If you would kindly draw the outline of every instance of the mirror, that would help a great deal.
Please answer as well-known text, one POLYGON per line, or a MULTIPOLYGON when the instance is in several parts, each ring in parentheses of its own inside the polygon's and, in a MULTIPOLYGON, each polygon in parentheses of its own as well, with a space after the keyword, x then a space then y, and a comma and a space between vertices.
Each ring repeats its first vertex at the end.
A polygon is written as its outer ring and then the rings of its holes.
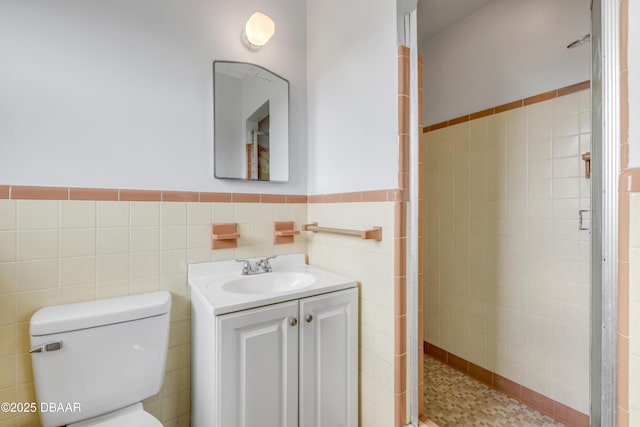
POLYGON ((227 61, 214 61, 214 174, 216 178, 268 181, 289 181, 289 148, 288 144, 289 124, 289 82, 264 68, 253 64, 227 61))

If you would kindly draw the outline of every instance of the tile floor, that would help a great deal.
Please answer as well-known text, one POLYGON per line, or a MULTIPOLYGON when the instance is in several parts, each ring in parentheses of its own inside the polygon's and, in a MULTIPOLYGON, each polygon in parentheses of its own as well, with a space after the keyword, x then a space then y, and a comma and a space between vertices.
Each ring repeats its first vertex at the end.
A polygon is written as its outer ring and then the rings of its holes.
POLYGON ((441 427, 484 426, 496 427, 545 426, 565 426, 550 417, 532 409, 521 403, 452 368, 425 354, 424 359, 425 387, 425 412, 428 417, 441 427))

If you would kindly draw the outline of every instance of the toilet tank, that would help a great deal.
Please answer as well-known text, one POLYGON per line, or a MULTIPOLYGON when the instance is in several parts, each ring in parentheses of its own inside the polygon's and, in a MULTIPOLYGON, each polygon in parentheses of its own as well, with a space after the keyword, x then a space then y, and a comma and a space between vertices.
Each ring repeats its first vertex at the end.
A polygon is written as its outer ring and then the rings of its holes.
POLYGON ((36 392, 41 412, 41 420, 44 427, 65 425, 107 413, 141 401, 158 393, 163 383, 168 345, 171 301, 170 292, 159 292, 41 308, 33 315, 30 322, 31 352, 36 392))

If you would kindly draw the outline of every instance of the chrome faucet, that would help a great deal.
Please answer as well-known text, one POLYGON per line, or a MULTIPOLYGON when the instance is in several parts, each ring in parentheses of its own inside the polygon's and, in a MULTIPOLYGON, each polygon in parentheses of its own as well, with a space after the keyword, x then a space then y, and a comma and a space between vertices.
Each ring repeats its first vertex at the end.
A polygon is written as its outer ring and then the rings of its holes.
POLYGON ((265 273, 272 272, 272 267, 269 260, 276 258, 278 256, 271 256, 258 260, 255 265, 256 266, 252 265, 251 261, 247 259, 236 259, 235 262, 242 262, 242 268, 241 275, 247 275, 260 274, 265 273))

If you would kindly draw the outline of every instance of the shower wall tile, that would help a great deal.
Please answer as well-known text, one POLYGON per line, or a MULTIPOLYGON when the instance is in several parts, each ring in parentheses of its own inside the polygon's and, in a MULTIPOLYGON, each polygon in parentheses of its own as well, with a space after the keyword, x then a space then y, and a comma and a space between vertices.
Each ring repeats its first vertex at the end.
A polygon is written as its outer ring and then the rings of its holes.
POLYGON ((424 133, 426 175, 425 210, 426 215, 425 264, 426 296, 425 340, 473 363, 584 413, 589 413, 588 377, 589 286, 590 282, 589 232, 578 230, 578 209, 590 209, 589 181, 583 177, 584 165, 580 157, 583 149, 590 147, 589 127, 584 122, 588 114, 590 91, 586 90, 424 133))

